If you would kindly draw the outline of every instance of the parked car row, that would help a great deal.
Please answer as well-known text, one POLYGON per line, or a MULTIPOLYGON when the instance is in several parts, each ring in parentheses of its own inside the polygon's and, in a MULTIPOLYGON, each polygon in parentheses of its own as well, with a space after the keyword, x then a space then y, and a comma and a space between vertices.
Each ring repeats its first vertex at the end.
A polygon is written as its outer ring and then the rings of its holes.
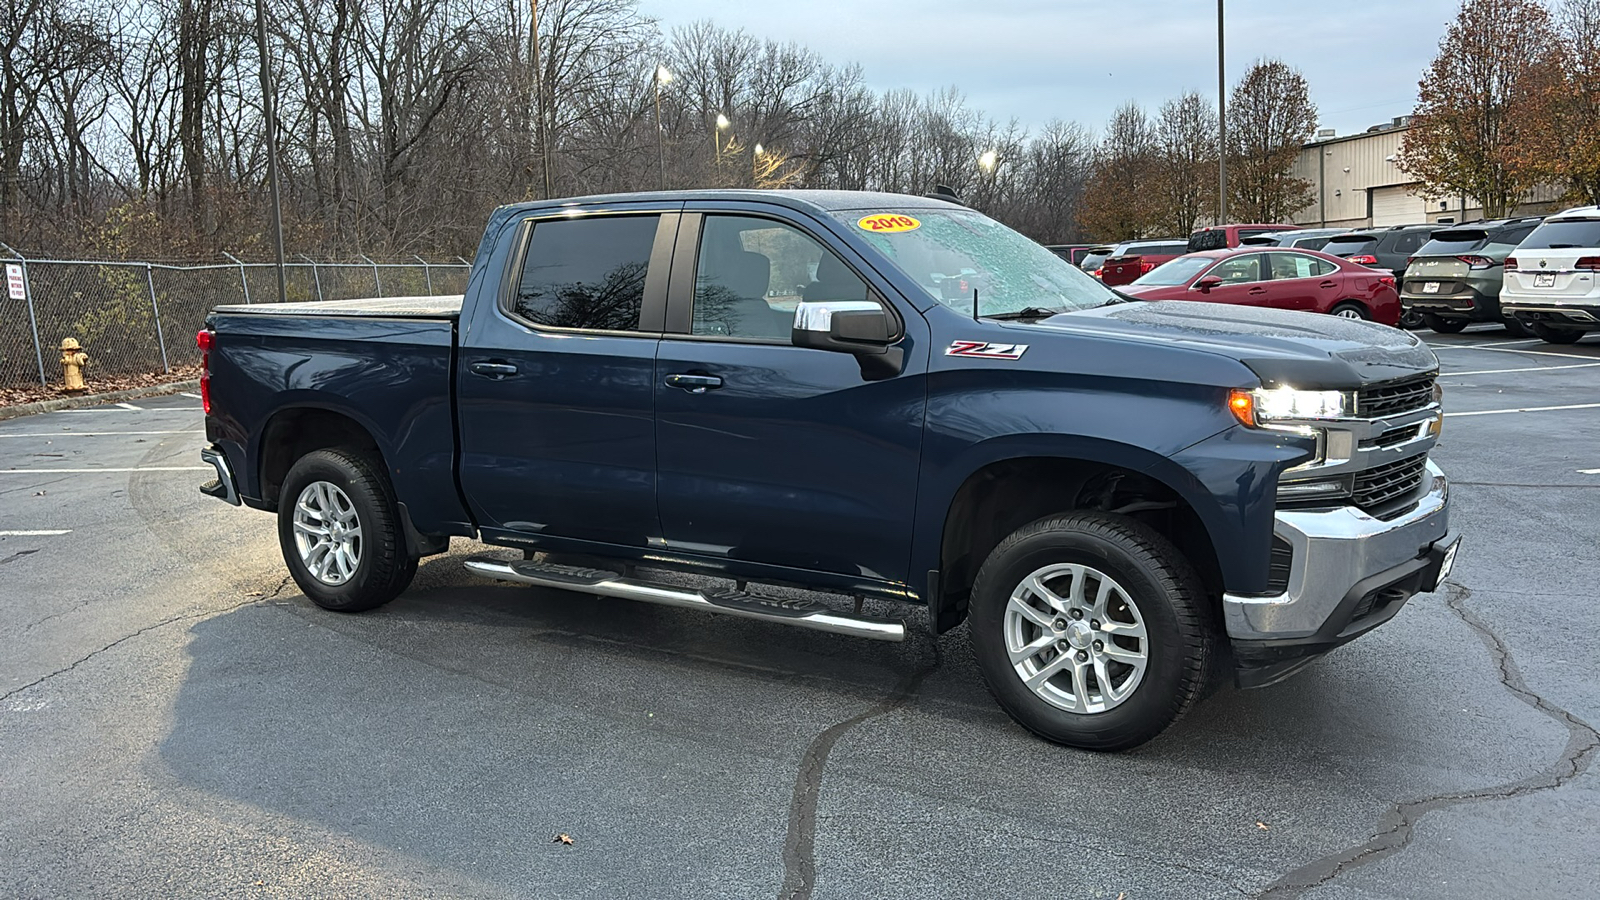
POLYGON ((1316 311, 1413 328, 1427 326, 1439 333, 1457 333, 1473 321, 1500 321, 1516 337, 1531 333, 1551 343, 1570 343, 1600 327, 1600 207, 1581 207, 1546 218, 1535 216, 1466 223, 1400 225, 1375 229, 1299 229, 1289 225, 1247 224, 1212 226, 1195 231, 1176 253, 1176 240, 1134 241, 1112 246, 1083 248, 1080 265, 1093 276, 1142 299, 1186 299, 1316 311))

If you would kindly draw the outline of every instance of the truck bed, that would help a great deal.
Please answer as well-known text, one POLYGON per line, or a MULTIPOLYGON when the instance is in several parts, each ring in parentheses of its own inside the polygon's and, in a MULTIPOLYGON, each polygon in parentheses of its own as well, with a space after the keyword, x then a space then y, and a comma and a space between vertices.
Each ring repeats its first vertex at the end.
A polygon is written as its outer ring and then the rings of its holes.
POLYGON ((217 313, 303 316, 338 316, 349 317, 455 319, 459 317, 463 300, 463 295, 437 295, 382 298, 366 298, 331 301, 223 305, 215 308, 217 313))

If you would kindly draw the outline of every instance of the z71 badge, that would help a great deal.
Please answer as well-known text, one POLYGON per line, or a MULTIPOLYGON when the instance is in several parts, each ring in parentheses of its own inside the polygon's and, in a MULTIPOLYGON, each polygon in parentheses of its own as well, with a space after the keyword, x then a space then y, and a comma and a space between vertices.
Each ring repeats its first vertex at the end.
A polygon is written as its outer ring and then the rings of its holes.
POLYGON ((954 356, 1009 360, 1018 360, 1029 347, 1025 344, 1009 344, 972 341, 954 341, 946 350, 946 356, 954 356))

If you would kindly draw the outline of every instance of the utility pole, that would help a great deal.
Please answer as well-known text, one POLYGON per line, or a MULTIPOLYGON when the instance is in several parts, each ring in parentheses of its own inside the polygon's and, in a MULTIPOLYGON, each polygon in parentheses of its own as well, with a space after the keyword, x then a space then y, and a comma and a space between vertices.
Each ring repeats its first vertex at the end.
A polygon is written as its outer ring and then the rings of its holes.
POLYGON ((655 99, 655 122, 658 140, 658 165, 659 187, 662 191, 666 189, 666 180, 664 160, 664 128, 661 116, 661 85, 670 82, 672 77, 670 72, 665 66, 658 63, 653 80, 655 99))
POLYGON ((530 0, 531 10, 530 38, 531 50, 531 61, 534 77, 536 125, 537 140, 540 152, 542 169, 543 195, 546 200, 552 196, 552 184, 548 135, 546 123, 544 79, 540 61, 540 44, 538 28, 538 0, 530 0))
POLYGON ((1226 157, 1228 152, 1226 120, 1226 88, 1224 58, 1224 0, 1217 0, 1217 47, 1219 98, 1218 106, 1219 118, 1219 170, 1218 225, 1225 224, 1227 220, 1227 184, 1226 157))
POLYGON ((274 94, 272 85, 265 11, 265 0, 255 0, 258 49, 260 60, 260 82, 263 100, 268 158, 269 188, 275 241, 278 294, 279 303, 286 302, 285 258, 281 214, 281 206, 274 94))

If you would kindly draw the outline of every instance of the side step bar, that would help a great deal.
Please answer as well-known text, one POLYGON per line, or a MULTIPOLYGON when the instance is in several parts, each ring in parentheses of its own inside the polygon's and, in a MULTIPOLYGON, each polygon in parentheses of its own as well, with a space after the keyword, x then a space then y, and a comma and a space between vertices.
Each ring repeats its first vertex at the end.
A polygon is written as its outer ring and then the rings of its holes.
POLYGON ((841 613, 814 601, 773 598, 736 590, 703 591, 627 578, 616 572, 527 561, 511 561, 481 556, 468 559, 464 565, 473 574, 500 580, 717 613, 845 635, 897 642, 905 640, 905 623, 900 620, 888 620, 841 613))

